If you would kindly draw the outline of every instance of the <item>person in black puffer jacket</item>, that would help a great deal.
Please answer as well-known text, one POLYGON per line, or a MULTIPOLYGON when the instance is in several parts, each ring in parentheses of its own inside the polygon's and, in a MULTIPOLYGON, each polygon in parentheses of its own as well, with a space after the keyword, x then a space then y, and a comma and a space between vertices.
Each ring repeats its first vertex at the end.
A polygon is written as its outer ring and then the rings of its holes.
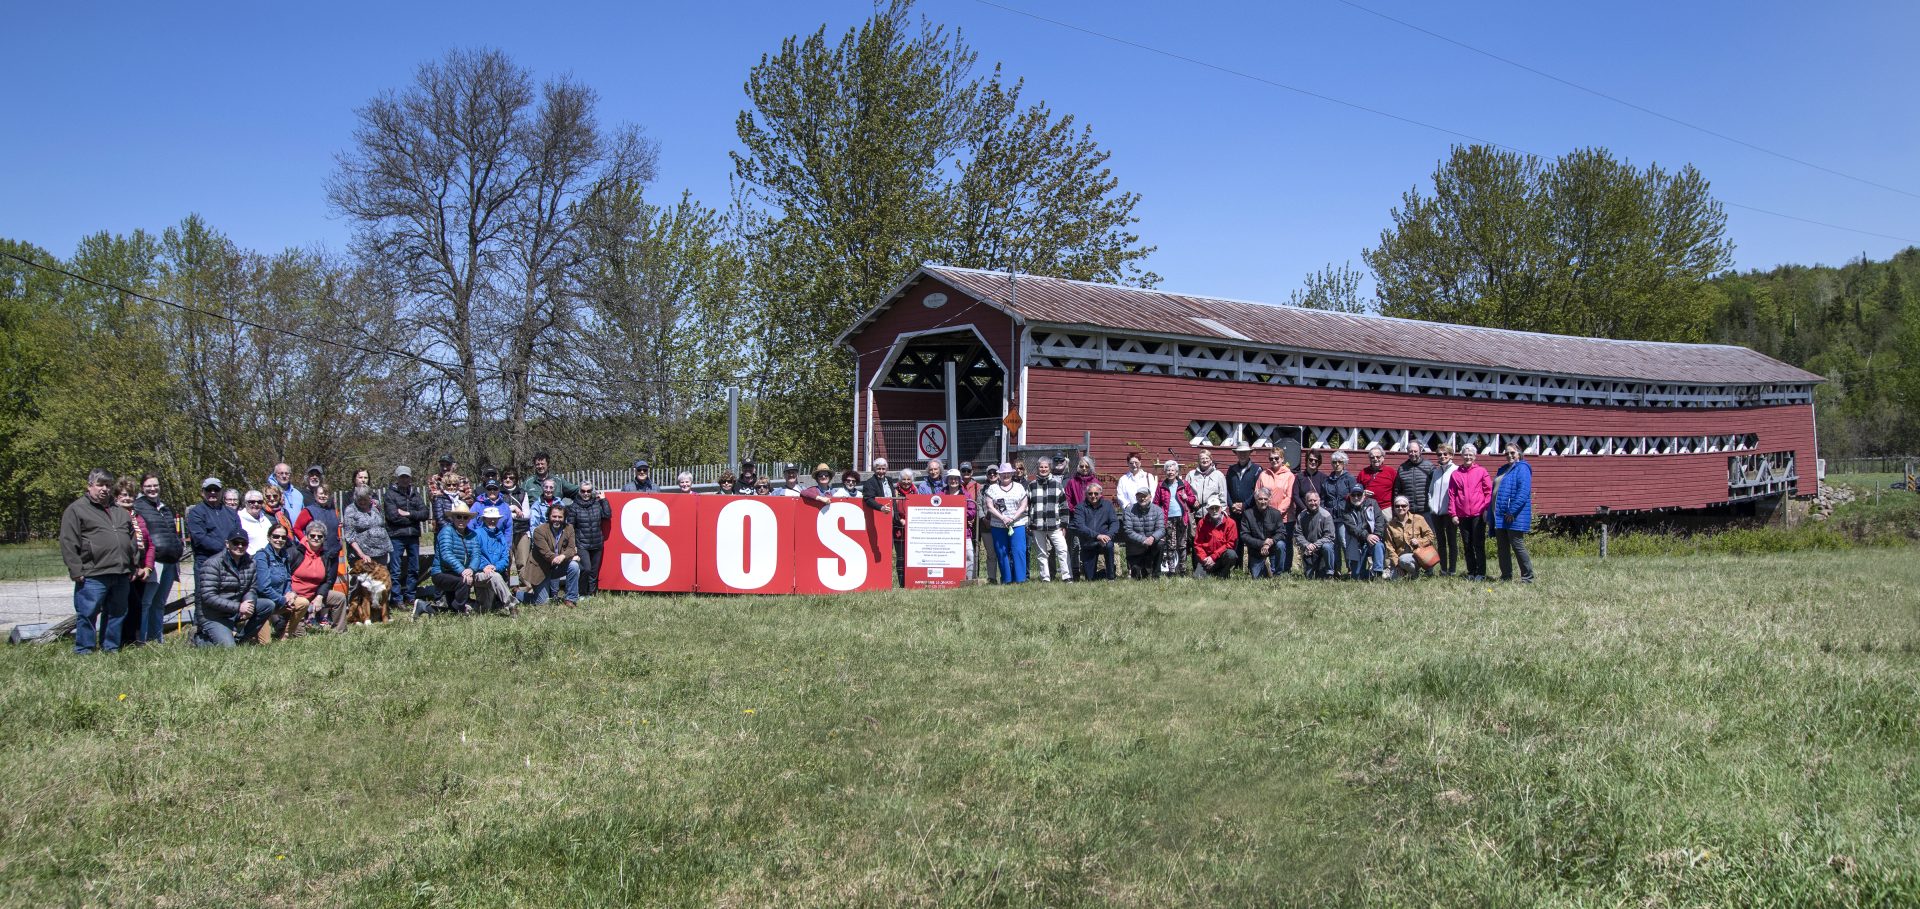
POLYGON ((135 499, 133 509, 146 523, 154 545, 154 560, 153 573, 143 587, 142 602, 131 605, 139 613, 135 629, 135 644, 161 643, 164 630, 164 615, 180 571, 180 564, 185 556, 185 547, 174 510, 161 499, 161 483, 157 475, 147 474, 141 479, 141 494, 135 499))
POLYGON ((270 618, 271 614, 256 611, 255 568, 251 555, 246 552, 248 539, 244 532, 229 534, 225 550, 213 557, 197 561, 195 575, 195 618, 196 632, 192 642, 197 646, 233 647, 237 642, 255 640, 260 629, 270 618))
POLYGON ((578 496, 568 518, 575 530, 577 551, 581 569, 580 592, 582 597, 590 596, 597 592, 597 580, 605 539, 605 527, 611 519, 611 507, 606 498, 598 492, 590 481, 580 483, 578 496))

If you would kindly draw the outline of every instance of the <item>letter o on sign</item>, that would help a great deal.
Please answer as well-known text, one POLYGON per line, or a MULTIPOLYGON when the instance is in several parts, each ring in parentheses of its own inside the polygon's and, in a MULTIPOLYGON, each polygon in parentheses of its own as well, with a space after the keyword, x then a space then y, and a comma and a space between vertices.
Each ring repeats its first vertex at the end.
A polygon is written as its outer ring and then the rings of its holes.
POLYGON ((771 582, 779 566, 778 552, 781 544, 777 517, 765 503, 748 497, 729 502, 721 508, 716 520, 716 538, 712 550, 719 578, 728 586, 744 590, 756 590, 771 582))

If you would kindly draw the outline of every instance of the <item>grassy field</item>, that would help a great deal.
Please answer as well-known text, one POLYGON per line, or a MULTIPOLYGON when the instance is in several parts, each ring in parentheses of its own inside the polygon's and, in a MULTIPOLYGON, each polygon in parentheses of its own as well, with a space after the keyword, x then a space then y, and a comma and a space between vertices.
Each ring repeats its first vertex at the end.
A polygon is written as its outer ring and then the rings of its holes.
POLYGON ((57 577, 64 576, 66 572, 57 544, 51 541, 0 545, 0 581, 57 577))
POLYGON ((1118 583, 784 599, 603 597, 576 611, 381 627, 269 648, 210 653, 174 645, 82 660, 51 646, 7 649, 0 670, 0 902, 10 905, 524 906, 1871 905, 1920 905, 1920 605, 1920 548, 1781 555, 1542 562, 1542 584, 1118 583))

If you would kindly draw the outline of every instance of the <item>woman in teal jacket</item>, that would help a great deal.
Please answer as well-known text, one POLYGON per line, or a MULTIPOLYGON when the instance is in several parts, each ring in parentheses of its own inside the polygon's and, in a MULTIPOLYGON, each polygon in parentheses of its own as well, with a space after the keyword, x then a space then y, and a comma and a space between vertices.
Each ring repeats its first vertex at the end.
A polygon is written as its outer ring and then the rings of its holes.
POLYGON ((1496 533, 1496 546, 1502 581, 1512 581, 1512 564, 1515 559, 1519 561, 1520 579, 1523 583, 1532 583, 1535 576, 1525 537, 1530 530, 1532 485, 1531 466, 1524 460, 1518 445, 1510 444, 1505 447, 1506 464, 1496 474, 1493 507, 1493 522, 1496 533))

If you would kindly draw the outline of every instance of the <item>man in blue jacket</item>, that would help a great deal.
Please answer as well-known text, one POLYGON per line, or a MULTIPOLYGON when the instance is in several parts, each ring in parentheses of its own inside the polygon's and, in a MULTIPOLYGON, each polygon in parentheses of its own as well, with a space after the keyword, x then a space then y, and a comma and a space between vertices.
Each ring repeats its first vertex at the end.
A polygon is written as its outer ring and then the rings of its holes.
POLYGON ((1512 580, 1512 561, 1518 559, 1521 583, 1534 583, 1534 572, 1525 537, 1530 530, 1532 483, 1530 464, 1525 461, 1518 446, 1510 444, 1504 449, 1507 462, 1494 478, 1495 491, 1492 509, 1498 558, 1503 582, 1512 580))
POLYGON ((481 509, 479 520, 481 524, 468 548, 468 568, 472 574, 471 582, 478 595, 481 610, 485 612, 500 609, 510 616, 517 616, 517 608, 508 579, 509 568, 510 536, 503 536, 500 530, 502 524, 511 520, 500 507, 488 506, 481 509))
POLYGON ((225 551, 227 541, 234 532, 243 532, 237 514, 224 506, 223 483, 216 477, 207 477, 202 484, 203 501, 189 508, 185 518, 186 528, 196 564, 212 559, 225 551))

